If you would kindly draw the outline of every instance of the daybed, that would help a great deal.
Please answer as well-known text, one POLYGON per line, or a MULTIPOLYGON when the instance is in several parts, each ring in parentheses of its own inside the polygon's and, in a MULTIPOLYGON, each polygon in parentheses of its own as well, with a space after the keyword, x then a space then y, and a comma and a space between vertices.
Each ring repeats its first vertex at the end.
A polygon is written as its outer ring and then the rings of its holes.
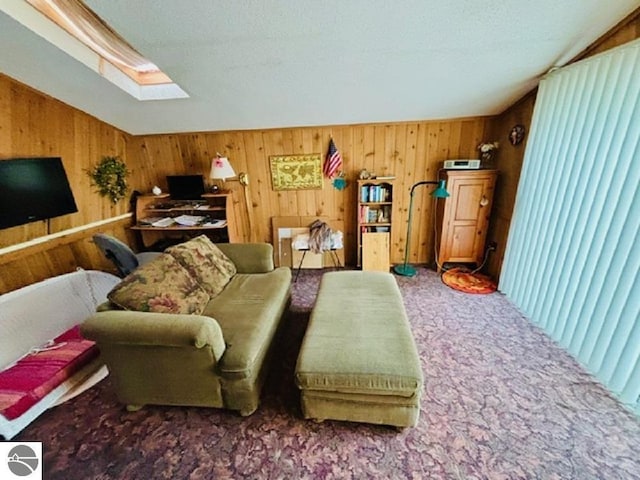
POLYGON ((0 296, 0 434, 8 441, 48 408, 76 395, 106 376, 107 370, 100 361, 97 348, 93 342, 81 338, 77 325, 94 313, 97 305, 105 301, 107 293, 121 280, 117 277, 103 272, 81 270, 45 280, 0 296))
POLYGON ((213 244, 204 235, 169 248, 162 255, 134 271, 108 296, 110 302, 80 327, 86 337, 97 341, 105 362, 109 368, 118 399, 132 411, 148 404, 220 407, 238 411, 244 416, 253 413, 258 406, 261 388, 265 379, 270 351, 282 317, 290 301, 291 273, 289 268, 274 268, 272 246, 268 244, 213 244))

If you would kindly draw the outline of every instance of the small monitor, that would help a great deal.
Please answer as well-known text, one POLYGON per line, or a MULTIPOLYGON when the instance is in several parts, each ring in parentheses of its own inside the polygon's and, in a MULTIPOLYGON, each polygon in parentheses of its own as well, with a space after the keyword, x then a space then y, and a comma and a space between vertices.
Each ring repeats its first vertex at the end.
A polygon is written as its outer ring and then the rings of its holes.
POLYGON ((173 175, 166 177, 170 196, 174 200, 195 200, 200 199, 205 190, 203 175, 173 175))

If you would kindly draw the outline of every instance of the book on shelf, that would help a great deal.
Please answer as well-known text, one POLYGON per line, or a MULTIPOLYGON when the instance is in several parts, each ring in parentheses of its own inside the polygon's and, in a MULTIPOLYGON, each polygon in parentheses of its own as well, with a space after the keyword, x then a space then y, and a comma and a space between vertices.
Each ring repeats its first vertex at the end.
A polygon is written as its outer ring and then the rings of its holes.
POLYGON ((367 205, 362 205, 360 208, 360 214, 359 216, 360 222, 365 224, 370 223, 384 223, 389 221, 390 216, 390 210, 387 208, 377 208, 371 207, 367 205))
POLYGON ((367 203, 369 198, 369 190, 368 186, 362 186, 361 189, 361 203, 367 203))
POLYGON ((390 191, 388 187, 379 185, 367 185, 361 187, 361 203, 377 203, 390 201, 390 191))
POLYGON ((385 185, 362 185, 360 192, 360 203, 367 203, 390 202, 391 192, 389 187, 385 185))
POLYGON ((369 206, 365 205, 361 205, 360 208, 360 216, 359 214, 360 223, 368 223, 369 213, 369 206))

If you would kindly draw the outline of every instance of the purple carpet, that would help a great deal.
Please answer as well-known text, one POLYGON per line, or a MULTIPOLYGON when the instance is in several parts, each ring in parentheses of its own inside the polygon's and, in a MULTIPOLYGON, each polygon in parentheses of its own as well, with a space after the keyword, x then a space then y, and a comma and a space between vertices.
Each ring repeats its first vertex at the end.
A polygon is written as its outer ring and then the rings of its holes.
POLYGON ((640 420, 624 408, 568 354, 522 316, 501 294, 471 295, 450 289, 432 272, 421 268, 416 278, 398 277, 422 362, 425 382, 420 421, 416 428, 398 431, 390 427, 328 421, 318 424, 301 418, 298 393, 293 381, 295 362, 322 272, 303 270, 294 288, 293 301, 259 410, 247 419, 232 412, 217 409, 149 406, 132 414, 116 403, 109 379, 67 403, 45 413, 14 440, 44 442, 45 478, 50 479, 357 479, 379 478, 398 479, 640 479, 640 420))

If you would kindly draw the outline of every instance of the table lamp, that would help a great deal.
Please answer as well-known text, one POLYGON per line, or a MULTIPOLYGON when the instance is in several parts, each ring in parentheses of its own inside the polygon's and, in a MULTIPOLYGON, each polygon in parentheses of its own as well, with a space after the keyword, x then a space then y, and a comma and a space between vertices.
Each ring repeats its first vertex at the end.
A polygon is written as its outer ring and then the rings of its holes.
POLYGON ((214 192, 219 190, 224 191, 224 188, 222 188, 226 179, 231 178, 237 176, 227 157, 222 157, 218 155, 212 159, 211 169, 209 177, 214 180, 222 180, 222 185, 217 185, 215 184, 211 187, 214 192))

